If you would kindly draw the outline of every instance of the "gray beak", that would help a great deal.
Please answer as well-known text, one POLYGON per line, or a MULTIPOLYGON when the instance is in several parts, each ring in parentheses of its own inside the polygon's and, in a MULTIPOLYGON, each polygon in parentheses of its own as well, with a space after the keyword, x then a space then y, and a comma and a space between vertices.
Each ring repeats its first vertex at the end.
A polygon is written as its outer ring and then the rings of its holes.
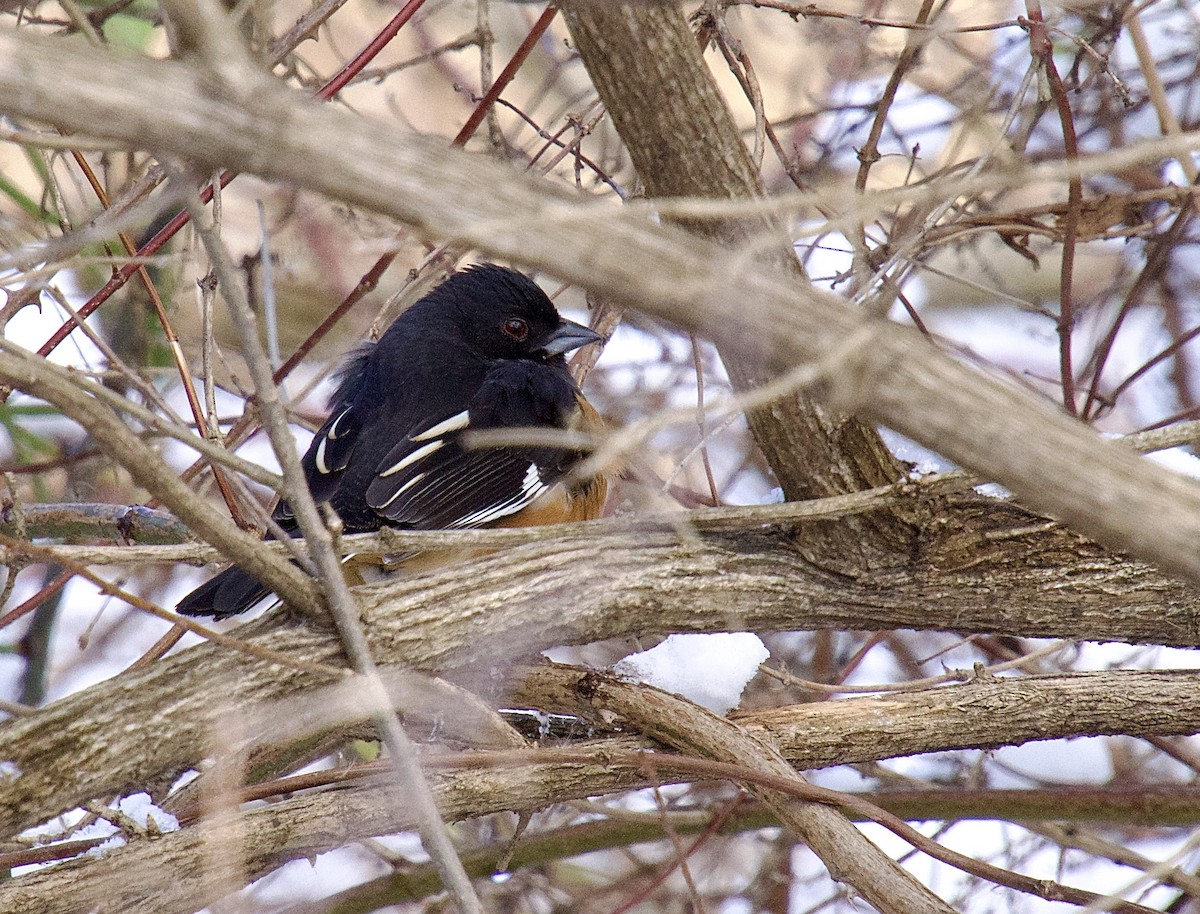
POLYGON ((549 355, 565 354, 583 346, 601 340, 602 336, 589 328, 577 323, 563 319, 551 335, 542 348, 549 355))

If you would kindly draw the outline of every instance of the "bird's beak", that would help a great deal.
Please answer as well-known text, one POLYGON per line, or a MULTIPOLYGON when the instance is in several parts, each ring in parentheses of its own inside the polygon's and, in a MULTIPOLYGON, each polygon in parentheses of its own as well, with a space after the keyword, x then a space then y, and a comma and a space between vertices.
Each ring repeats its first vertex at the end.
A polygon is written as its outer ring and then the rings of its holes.
POLYGON ((585 345, 602 340, 602 336, 589 328, 577 323, 563 319, 547 340, 542 349, 549 355, 565 354, 585 345))

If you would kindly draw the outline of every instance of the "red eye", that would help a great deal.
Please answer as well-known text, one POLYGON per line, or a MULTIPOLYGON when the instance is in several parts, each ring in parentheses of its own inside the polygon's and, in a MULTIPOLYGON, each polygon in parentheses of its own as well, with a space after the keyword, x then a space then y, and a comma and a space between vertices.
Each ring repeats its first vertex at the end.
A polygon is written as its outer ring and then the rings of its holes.
POLYGON ((506 335, 515 340, 519 341, 524 339, 528 332, 528 326, 525 320, 517 318, 506 319, 503 325, 503 330, 506 335))

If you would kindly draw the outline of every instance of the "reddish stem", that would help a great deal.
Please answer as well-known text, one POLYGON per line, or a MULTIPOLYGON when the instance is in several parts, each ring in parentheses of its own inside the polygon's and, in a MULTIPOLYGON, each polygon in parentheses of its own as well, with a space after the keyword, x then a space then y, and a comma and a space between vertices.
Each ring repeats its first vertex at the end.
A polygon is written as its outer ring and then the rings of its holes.
MULTIPOLYGON (((1068 182, 1068 204, 1063 226, 1064 236, 1060 280, 1060 311, 1058 323, 1058 333, 1060 341, 1060 373, 1064 406, 1070 415, 1077 416, 1078 410, 1075 400, 1075 386, 1071 347, 1074 316, 1074 308, 1072 287, 1078 224, 1082 205, 1082 180, 1074 173, 1068 182)), ((1025 0, 1028 18, 1022 22, 1029 30, 1031 55, 1038 61, 1046 77, 1059 118, 1064 140, 1064 155, 1069 162, 1079 158, 1078 141, 1066 88, 1053 60, 1053 45, 1045 26, 1040 3, 1036 0, 1025 0)))
MULTIPOLYGON (((1160 277, 1169 264, 1171 253, 1192 219, 1194 212, 1193 198, 1189 196, 1184 201, 1174 221, 1167 231, 1147 244, 1147 256, 1141 271, 1126 295, 1117 314, 1099 347, 1083 412, 1085 418, 1092 418, 1101 406, 1100 388, 1103 372, 1115 343, 1115 339, 1125 320, 1141 300, 1151 282, 1160 277)), ((1126 381, 1111 395, 1106 398, 1107 402, 1113 402, 1117 393, 1126 388, 1131 381, 1126 381)))
POLYGON ((316 93, 317 97, 328 101, 366 67, 398 33, 400 30, 423 5, 426 0, 409 0, 389 22, 365 47, 316 93))
POLYGON ((472 136, 500 95, 512 80, 532 49, 544 34, 557 14, 557 9, 552 6, 547 6, 502 72, 489 88, 453 141, 454 146, 462 146, 472 136))
POLYGON ((71 571, 64 571, 27 600, 0 617, 0 630, 21 618, 34 610, 43 602, 58 592, 69 582, 73 575, 71 571))
MULTIPOLYGON (((72 316, 66 321, 38 351, 40 356, 47 357, 78 325, 78 321, 86 318, 127 282, 139 269, 144 258, 154 255, 181 229, 191 220, 187 210, 182 210, 137 251, 135 262, 121 268, 72 316)), ((426 0, 410 0, 354 59, 317 91, 316 97, 327 100, 333 96, 368 64, 398 32, 401 28, 423 4, 426 0)), ((212 186, 207 186, 200 191, 201 205, 211 202, 213 192, 212 186)), ((237 175, 233 171, 223 171, 220 176, 220 185, 223 189, 237 175)))

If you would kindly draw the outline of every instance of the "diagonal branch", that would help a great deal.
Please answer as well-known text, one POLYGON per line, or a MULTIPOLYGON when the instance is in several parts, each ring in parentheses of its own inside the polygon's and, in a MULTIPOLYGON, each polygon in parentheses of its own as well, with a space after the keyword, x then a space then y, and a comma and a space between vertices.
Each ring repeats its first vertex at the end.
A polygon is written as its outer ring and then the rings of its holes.
MULTIPOLYGON (((577 48, 651 198, 757 199, 764 196, 760 177, 694 37, 677 4, 609 3, 567 3, 563 12, 577 48)), ((846 417, 830 417, 806 395, 785 397, 767 407, 750 410, 746 415, 753 435, 790 500, 841 494, 894 481, 901 470, 873 429, 846 417)), ((753 218, 679 221, 691 231, 733 248, 746 248, 792 272, 794 282, 804 285, 785 233, 778 221, 760 216, 753 218)), ((768 376, 737 347, 719 346, 732 381, 741 391, 762 385, 768 376)), ((888 528, 888 515, 877 515, 870 523, 888 528)), ((852 536, 858 524, 848 524, 845 531, 852 536)))
MULTIPOLYGON (((919 882, 864 835, 838 809, 797 799, 795 795, 762 785, 749 784, 750 790, 821 859, 835 880, 847 883, 883 914, 953 914, 953 909, 919 882)), ((607 676, 591 675, 587 687, 588 703, 598 711, 609 711, 634 724, 639 731, 681 751, 720 762, 737 764, 802 788, 809 786, 774 747, 748 734, 742 727, 673 695, 639 684, 622 682, 607 676)))
POLYGON ((1115 548, 1123 548, 1176 573, 1200 580, 1200 487, 1126 453, 1028 395, 959 365, 910 330, 883 322, 868 325, 841 299, 797 284, 762 265, 633 213, 589 205, 493 162, 340 111, 319 108, 248 66, 231 62, 215 75, 173 61, 120 60, 105 53, 24 34, 0 35, 0 97, 4 111, 60 123, 71 129, 174 152, 206 168, 226 165, 291 182, 397 217, 429 233, 448 237, 592 288, 707 336, 761 371, 778 371, 819 358, 856 337, 855 353, 826 377, 819 394, 828 405, 889 426, 1016 491, 1022 501, 1115 548))
POLYGON ((320 605, 300 571, 262 547, 259 540, 236 527, 228 518, 195 495, 172 468, 125 424, 116 412, 92 393, 93 384, 79 380, 71 381, 62 370, 31 354, 22 354, 16 347, 6 346, 0 357, 0 383, 47 401, 87 429, 98 446, 130 473, 136 483, 154 494, 199 537, 220 545, 226 555, 267 584, 291 605, 304 612, 317 613, 320 605))
MULTIPOLYGON (((1200 708, 1193 699, 1199 674, 1192 670, 1099 673, 1013 679, 981 679, 918 693, 820 703, 741 715, 737 724, 750 736, 801 769, 960 747, 989 748, 1008 742, 1010 715, 1019 739, 1040 739, 1108 733, 1122 720, 1123 732, 1138 735, 1187 733, 1200 729, 1200 708)), ((450 758, 435 779, 441 813, 452 820, 507 810, 535 810, 570 797, 591 796, 703 775, 667 753, 646 754, 653 744, 628 737, 616 737, 568 749, 474 754, 456 762, 450 758)), ((0 884, 0 909, 37 914, 65 914, 102 898, 122 912, 186 912, 220 896, 222 884, 214 884, 205 868, 191 865, 205 840, 223 840, 205 823, 157 839, 140 841, 100 859, 86 859, 0 884)), ((391 833, 414 826, 413 811, 400 811, 386 798, 393 785, 387 777, 366 780, 358 787, 306 792, 242 814, 239 825, 248 874, 261 876, 289 860, 316 854, 358 838, 391 833)), ((594 681, 586 670, 556 667, 531 671, 531 685, 543 696, 557 690, 565 704, 586 708, 594 681)), ((297 719, 296 705, 313 703, 308 695, 285 702, 237 708, 254 725, 245 729, 275 739, 297 719)), ((110 718, 98 712, 111 696, 96 694, 90 711, 110 725, 102 733, 113 741, 145 739, 144 728, 126 728, 124 710, 110 718)), ((214 690, 228 671, 221 656, 205 651, 207 681, 214 690)), ((185 723, 200 730, 218 721, 209 693, 203 711, 185 723)), ((167 739, 177 717, 164 720, 167 739)), ((1193 822, 1194 810, 1173 813, 1193 822)), ((123 697, 138 700, 138 688, 123 697)), ((192 750, 204 739, 193 735, 192 750)))

